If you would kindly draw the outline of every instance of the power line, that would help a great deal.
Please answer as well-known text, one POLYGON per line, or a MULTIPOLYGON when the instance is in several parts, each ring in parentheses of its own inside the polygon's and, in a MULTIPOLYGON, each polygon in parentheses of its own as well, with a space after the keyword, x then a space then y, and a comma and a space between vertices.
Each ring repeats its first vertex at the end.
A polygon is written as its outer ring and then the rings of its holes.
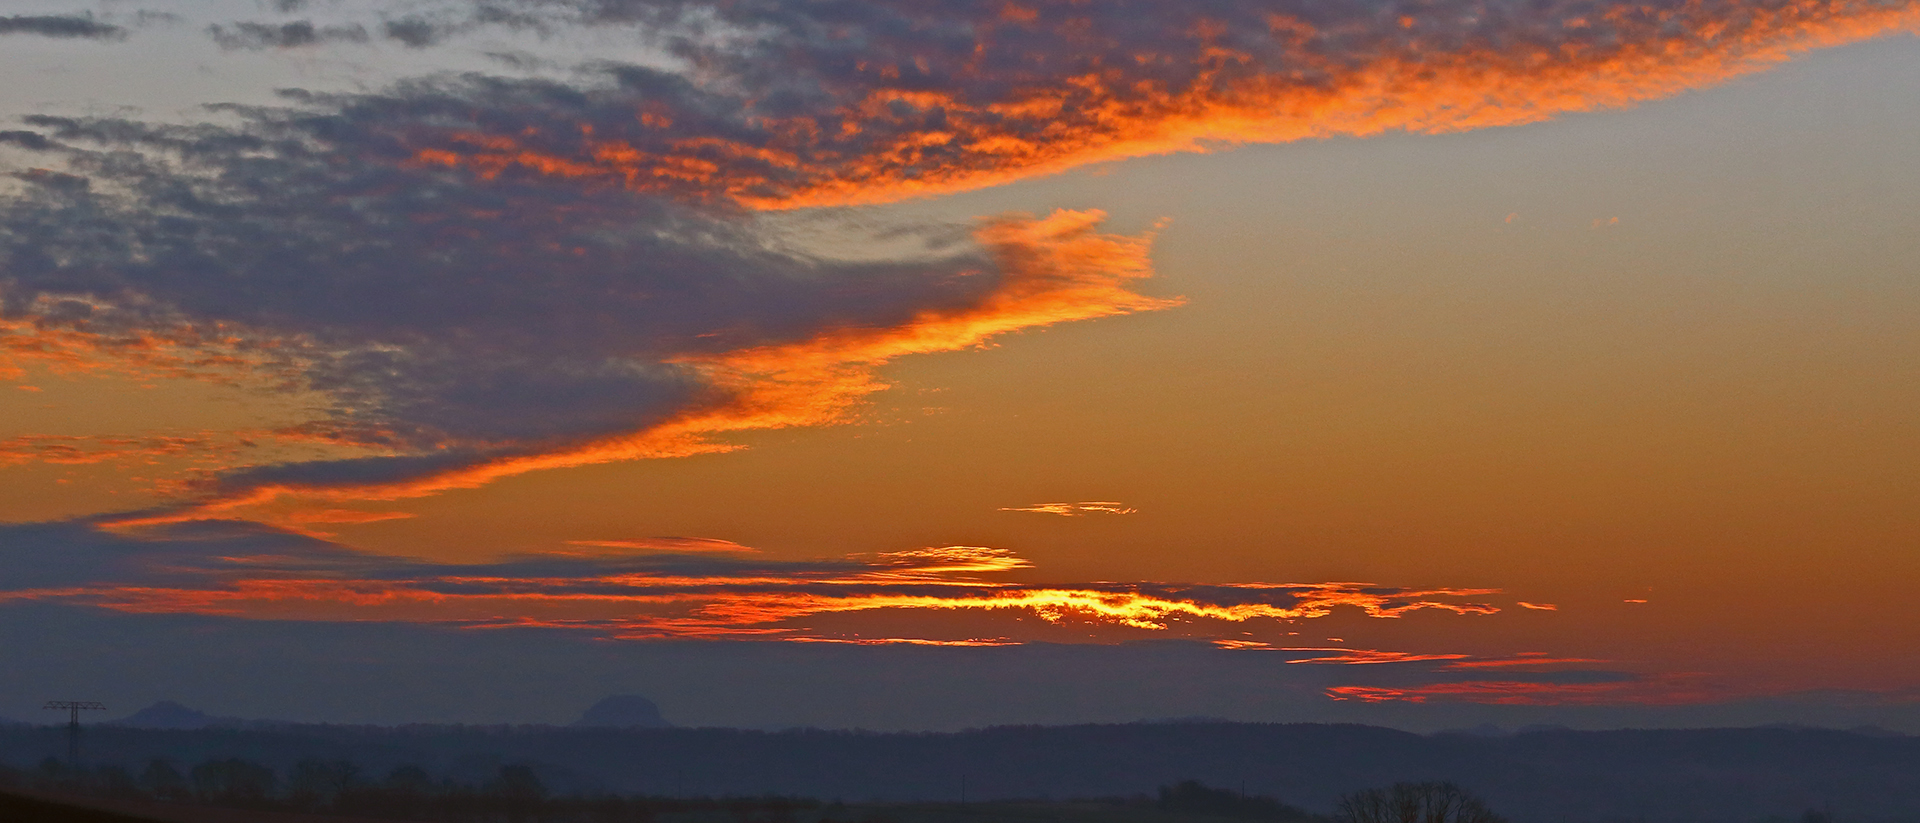
POLYGON ((47 701, 42 710, 66 710, 70 712, 69 731, 69 752, 68 763, 70 768, 79 768, 80 712, 84 710, 96 710, 105 711, 107 707, 102 703, 90 701, 47 701))

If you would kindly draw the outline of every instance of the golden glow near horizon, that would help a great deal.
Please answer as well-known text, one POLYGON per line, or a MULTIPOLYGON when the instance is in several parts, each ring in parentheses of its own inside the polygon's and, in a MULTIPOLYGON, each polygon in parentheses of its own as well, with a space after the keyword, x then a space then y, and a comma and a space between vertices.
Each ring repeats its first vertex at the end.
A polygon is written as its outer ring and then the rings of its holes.
MULTIPOLYGON (((1813 94, 1765 72, 1813 51, 1870 40, 1879 63, 1910 72, 1920 4, 1893 0, 1722 0, 1513 8, 1443 3, 1389 19, 1360 4, 1225 3, 1207 14, 1169 7, 1152 36, 1108 20, 1119 8, 1064 0, 939 11, 885 1, 827 34, 743 17, 709 42, 668 14, 646 23, 683 39, 685 64, 594 64, 575 79, 427 76, 375 93, 293 95, 290 109, 230 110, 200 126, 40 117, 0 131, 9 197, 0 230, 0 517, 119 548, 98 575, 0 588, 0 603, 76 603, 128 613, 562 629, 633 642, 683 639, 968 646, 1176 638, 1313 666, 1420 670, 1426 680, 1331 687, 1334 701, 1667 705, 1832 688, 1903 694, 1920 683, 1910 628, 1850 644, 1825 637, 1892 621, 1879 605, 1919 580, 1919 345, 1911 273, 1914 146, 1878 144, 1880 162, 1819 153, 1830 123, 1664 150, 1661 141, 1743 94, 1813 94), (800 81, 751 69, 772 54, 794 58, 800 81), (1832 664, 1783 672, 1775 662, 1813 655, 1832 664), (923 33, 970 30, 970 48, 923 33)), ((1748 102, 1725 128, 1786 114, 1748 102)))

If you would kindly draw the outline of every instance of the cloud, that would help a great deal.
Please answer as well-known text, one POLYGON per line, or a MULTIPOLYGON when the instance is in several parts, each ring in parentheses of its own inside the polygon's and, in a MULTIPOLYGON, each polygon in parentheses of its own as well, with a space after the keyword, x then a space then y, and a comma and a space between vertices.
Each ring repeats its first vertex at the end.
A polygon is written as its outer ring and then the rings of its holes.
POLYGON ((375 30, 414 47, 477 26, 624 31, 670 58, 655 65, 593 62, 567 81, 433 74, 360 95, 289 92, 284 108, 219 106, 220 123, 168 126, 126 120, 37 117, 0 137, 47 166, 14 173, 23 191, 0 200, 0 373, 34 358, 70 369, 118 368, 291 387, 327 397, 317 416, 282 433, 362 449, 354 460, 232 467, 186 506, 129 522, 244 514, 249 506, 293 496, 326 508, 344 500, 409 498, 539 469, 729 450, 733 431, 837 423, 884 385, 875 369, 896 357, 982 346, 1013 332, 1176 305, 1139 292, 1152 238, 1105 234, 1098 211, 989 217, 956 249, 929 231, 924 254, 870 262, 825 259, 786 247, 754 211, 883 202, 997 184, 1104 160, 1236 143, 1505 126, 1673 94, 1770 65, 1798 51, 1914 27, 1920 8, 1892 0, 1444 3, 1387 15, 1373 2, 851 2, 619 0, 494 0, 421 6, 406 17, 330 25, 240 22, 208 29, 228 49, 270 49, 367 42, 375 30))
POLYGON ((406 17, 383 22, 382 28, 384 35, 389 39, 394 40, 412 48, 423 48, 437 44, 448 36, 451 32, 447 27, 421 17, 406 17))
POLYGON ((1271 142, 1394 131, 1443 132, 1535 122, 1565 112, 1631 105, 1761 69, 1802 50, 1912 28, 1920 14, 1911 3, 1888 0, 1711 0, 1704 2, 1430 3, 1395 14, 1365 0, 1326 2, 1029 2, 698 2, 524 2, 517 7, 553 26, 633 26, 689 67, 685 73, 613 66, 614 88, 498 118, 475 117, 412 135, 418 159, 489 176, 521 174, 585 180, 771 208, 881 202, 981 187, 1107 160, 1246 142, 1271 142))
POLYGON ((1454 661, 1464 659, 1469 655, 1449 653, 1417 653, 1334 647, 1276 647, 1276 651, 1299 653, 1306 653, 1310 655, 1289 660, 1288 663, 1305 664, 1371 665, 1441 661, 1454 661))
POLYGON ((619 540, 566 540, 567 545, 580 547, 655 552, 686 553, 727 552, 752 553, 759 550, 730 541, 711 538, 656 537, 650 538, 619 540))
POLYGON ((370 39, 367 30, 359 25, 337 26, 317 26, 310 21, 298 21, 281 24, 272 24, 244 21, 225 25, 210 25, 206 33, 224 50, 249 50, 282 49, 320 45, 324 43, 365 43, 370 39))
POLYGON ((1375 703, 1404 702, 1408 703, 1453 702, 1517 706, 1615 705, 1676 705, 1714 702, 1741 695, 1703 683, 1697 677, 1669 676, 1642 678, 1612 673, 1600 673, 1604 677, 1598 682, 1544 682, 1533 680, 1473 680, 1398 687, 1349 685, 1328 688, 1326 693, 1333 699, 1375 703))
POLYGON ((1137 513, 1138 510, 1119 502, 1103 501, 1090 501, 1078 503, 1043 503, 1020 507, 1002 507, 999 511, 1039 513, 1067 516, 1081 516, 1087 514, 1105 514, 1124 515, 1137 513))
POLYGON ((242 441, 215 435, 153 435, 141 437, 105 437, 42 435, 24 435, 0 441, 0 466, 31 462, 68 465, 77 465, 110 462, 145 461, 163 457, 189 457, 202 461, 221 461, 245 446, 242 441))
POLYGON ((832 423, 883 386, 872 369, 902 355, 977 347, 1012 331, 1175 305, 1128 288, 1149 273, 1146 239, 1102 234, 1098 212, 983 220, 970 247, 899 261, 839 262, 782 250, 741 215, 605 187, 479 179, 416 162, 395 137, 448 111, 504 105, 501 95, 567 96, 560 85, 461 80, 400 90, 387 96, 303 97, 304 108, 231 110, 241 126, 161 126, 121 120, 29 117, 38 130, 16 138, 60 159, 66 171, 29 174, 26 192, 0 205, 1 353, 73 370, 115 367, 278 384, 331 397, 323 418, 284 433, 363 447, 376 453, 354 461, 258 467, 225 475, 210 490, 223 501, 300 492, 381 498, 415 496, 540 468, 727 449, 714 436, 747 429, 832 423))
POLYGON ((1447 669, 1500 668, 1515 668, 1563 666, 1569 664, 1600 663, 1609 661, 1590 658, 1557 658, 1541 652, 1523 652, 1507 658, 1473 659, 1465 659, 1448 664, 1447 669))
MULTIPOLYGON (((1149 582, 1050 585, 1007 581, 1006 575, 1030 566, 1007 549, 949 546, 807 561, 779 560, 711 550, 711 541, 666 540, 667 552, 553 552, 521 555, 489 563, 439 563, 359 552, 306 535, 231 520, 178 523, 130 534, 102 531, 95 520, 0 528, 0 546, 13 558, 0 573, 0 600, 77 603, 131 613, 176 613, 332 621, 377 620, 477 628, 510 626, 570 629, 628 640, 699 637, 949 643, 1010 642, 1086 630, 1206 639, 1235 626, 1317 619, 1346 608, 1379 620, 1425 611, 1482 616, 1499 609, 1472 599, 1494 592, 1484 589, 1414 589, 1354 583, 1181 584, 1149 582), (824 628, 814 621, 836 616, 887 616, 880 626, 913 615, 973 615, 985 620, 967 626, 995 629, 956 636, 904 637, 898 631, 824 628), (58 545, 63 549, 50 565, 23 562, 58 545)), ((1383 652, 1379 661, 1334 658, 1362 652, 1309 649, 1311 662, 1389 662, 1383 652)), ((1401 656, 1397 660, 1453 660, 1461 655, 1401 656)))
POLYGON ((98 21, 90 15, 39 15, 35 16, 0 16, 0 35, 27 34, 55 38, 104 40, 125 38, 126 30, 122 27, 98 21))

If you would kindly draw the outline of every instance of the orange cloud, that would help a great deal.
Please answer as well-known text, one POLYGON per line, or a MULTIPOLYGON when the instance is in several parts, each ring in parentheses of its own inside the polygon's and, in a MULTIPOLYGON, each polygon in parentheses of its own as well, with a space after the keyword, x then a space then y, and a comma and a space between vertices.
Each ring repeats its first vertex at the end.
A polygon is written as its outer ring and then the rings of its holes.
POLYGON ((1609 661, 1597 658, 1549 657, 1542 654, 1523 653, 1510 658, 1481 659, 1477 660, 1462 660, 1448 664, 1445 668, 1452 669, 1497 668, 1517 668, 1551 666, 1581 663, 1604 663, 1609 661))
MULTIPOLYGON (((1053 586, 1003 581, 999 576, 1029 567, 1027 561, 1002 548, 948 546, 812 562, 776 561, 735 556, 542 554, 479 565, 450 565, 375 556, 331 548, 304 556, 279 547, 259 556, 222 546, 213 557, 168 554, 153 561, 164 583, 130 581, 45 587, 0 594, 0 599, 65 600, 134 613, 186 613, 279 619, 419 622, 481 627, 541 626, 590 630, 615 638, 728 637, 872 639, 808 629, 807 620, 829 615, 923 613, 1038 618, 1020 630, 1030 634, 1046 626, 1107 628, 1204 639, 1247 622, 1317 619, 1347 607, 1377 619, 1394 619, 1422 609, 1483 616, 1499 609, 1466 599, 1489 592, 1482 589, 1411 589, 1355 583, 1193 585, 1144 582, 1053 586)), ((1458 659, 1464 656, 1301 648, 1316 653, 1306 661, 1355 663, 1458 659)), ((132 542, 113 557, 137 557, 141 545, 172 553, 188 543, 114 538, 132 542)), ((934 640, 978 642, 978 632, 934 640)))
POLYGON ((1316 653, 1312 656, 1287 661, 1296 664, 1327 664, 1360 665, 1433 661, 1452 661, 1469 657, 1463 654, 1428 654, 1347 648, 1303 647, 1281 647, 1278 651, 1316 653))
MULTIPOLYGON (((873 55, 850 74, 812 77, 831 102, 803 113, 743 111, 744 127, 702 133, 695 117, 628 118, 520 133, 457 130, 418 138, 413 163, 467 169, 486 179, 511 173, 602 182, 641 191, 773 209, 877 203, 989 186, 1097 162, 1235 143, 1270 143, 1399 131, 1437 133, 1531 123, 1563 113, 1625 106, 1713 84, 1776 64, 1799 52, 1915 28, 1920 12, 1913 4, 1846 0, 1726 0, 1663 4, 1607 2, 1580 9, 1496 12, 1438 4, 1390 21, 1358 14, 1317 23, 1243 3, 1217 9, 1232 23, 1207 18, 1208 12, 1169 3, 1156 39, 1128 40, 1128 28, 1103 18, 1103 10, 1065 1, 1035 4, 1031 19, 966 19, 959 13, 885 7, 905 24, 964 26, 974 34, 974 54, 938 54, 914 40, 883 45, 915 56, 873 55), (1264 18, 1266 31, 1248 31, 1255 18, 1264 18)), ((769 58, 810 45, 797 36, 768 45, 769 58)), ((716 50, 712 64, 740 57, 716 50)))
POLYGON ((1450 701, 1498 705, 1599 705, 1614 704, 1669 705, 1710 702, 1734 696, 1732 692, 1703 684, 1695 677, 1677 675, 1650 679, 1634 679, 1594 683, 1563 683, 1524 681, 1465 681, 1401 687, 1365 686, 1338 686, 1327 689, 1326 694, 1334 700, 1351 700, 1370 703, 1450 701))
POLYGON ((282 358, 281 344, 217 323, 203 327, 180 323, 151 328, 111 329, 87 321, 65 320, 59 323, 33 319, 41 315, 72 313, 58 304, 82 301, 90 311, 105 308, 105 304, 71 297, 59 300, 43 297, 15 307, 26 319, 0 318, 0 380, 21 379, 28 364, 39 364, 61 374, 113 373, 145 377, 186 378, 231 384, 247 380, 287 381, 293 374, 282 358))
POLYGON ((753 553, 758 549, 725 540, 705 538, 657 537, 625 540, 570 540, 565 543, 571 546, 639 551, 704 553, 711 552, 736 553, 753 553))
POLYGON ((1081 516, 1087 514, 1107 514, 1124 515, 1137 513, 1139 511, 1120 502, 1100 501, 1091 501, 1078 503, 1043 503, 1020 507, 1002 507, 998 511, 1040 513, 1067 516, 1081 516))
POLYGON ((673 360, 701 378, 722 399, 691 408, 657 425, 635 432, 537 452, 511 453, 395 481, 348 484, 269 482, 223 492, 170 513, 137 516, 118 521, 129 528, 251 511, 267 522, 278 522, 259 508, 284 496, 308 501, 393 500, 427 496, 451 489, 479 487, 500 478, 528 472, 626 460, 673 457, 733 450, 734 446, 715 438, 731 432, 828 424, 841 421, 868 395, 886 388, 875 368, 901 356, 980 347, 1005 334, 1062 323, 1179 306, 1180 299, 1150 297, 1131 290, 1132 282, 1151 276, 1150 236, 1126 237, 1099 232, 1104 215, 1096 211, 1059 211, 1045 218, 1010 216, 987 221, 976 232, 977 241, 991 254, 1000 272, 997 286, 972 304, 956 308, 926 309, 896 327, 832 327, 800 342, 750 347, 716 354, 684 355, 673 360))
POLYGON ((62 465, 81 465, 114 462, 153 462, 159 458, 190 458, 197 462, 225 464, 235 454, 250 444, 243 438, 229 435, 198 434, 187 436, 103 436, 25 435, 0 441, 0 466, 34 462, 62 465))

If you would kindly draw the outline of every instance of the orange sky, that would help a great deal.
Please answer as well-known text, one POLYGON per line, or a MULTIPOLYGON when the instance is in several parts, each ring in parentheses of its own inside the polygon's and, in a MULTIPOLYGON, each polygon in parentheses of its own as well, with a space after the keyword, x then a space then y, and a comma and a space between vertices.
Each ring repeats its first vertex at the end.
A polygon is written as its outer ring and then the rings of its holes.
MULTIPOLYGON (((771 41, 818 82, 819 100, 745 94, 720 45, 685 88, 642 72, 568 98, 544 88, 418 87, 306 104, 340 118, 324 163, 286 149, 284 176, 322 195, 235 194, 265 223, 193 252, 234 286, 185 286, 152 236, 104 263, 70 247, 61 204, 130 192, 107 217, 132 227, 174 206, 145 198, 172 167, 121 172, 33 140, 107 145, 92 125, 32 119, 0 148, 15 170, 0 301, 0 529, 68 528, 91 548, 66 553, 51 578, 0 582, 0 604, 63 603, 130 614, 426 624, 452 630, 540 626, 637 643, 689 638, 945 644, 1116 643, 1172 637, 1301 663, 1414 673, 1329 687, 1324 700, 1659 706, 1851 689, 1903 706, 1920 686, 1920 635, 1896 608, 1920 577, 1920 386, 1915 185, 1912 2, 1605 5, 1606 13, 1485 23, 1445 8, 1400 20, 1302 20, 1249 1, 1221 13, 1268 21, 1262 32, 1181 13, 1161 43, 1070 4, 1007 5, 975 24, 977 48, 875 38, 871 62, 841 72, 842 45, 771 41), (423 271, 419 294, 356 307, 356 288, 383 289, 423 271), (705 282, 654 273, 678 250, 705 282), (360 230, 303 235, 369 213, 360 230)), ((244 127, 263 140, 307 127, 273 114, 244 127)), ((262 172, 207 149, 223 182, 262 172)), ((163 156, 174 136, 158 131, 128 149, 163 156)))

